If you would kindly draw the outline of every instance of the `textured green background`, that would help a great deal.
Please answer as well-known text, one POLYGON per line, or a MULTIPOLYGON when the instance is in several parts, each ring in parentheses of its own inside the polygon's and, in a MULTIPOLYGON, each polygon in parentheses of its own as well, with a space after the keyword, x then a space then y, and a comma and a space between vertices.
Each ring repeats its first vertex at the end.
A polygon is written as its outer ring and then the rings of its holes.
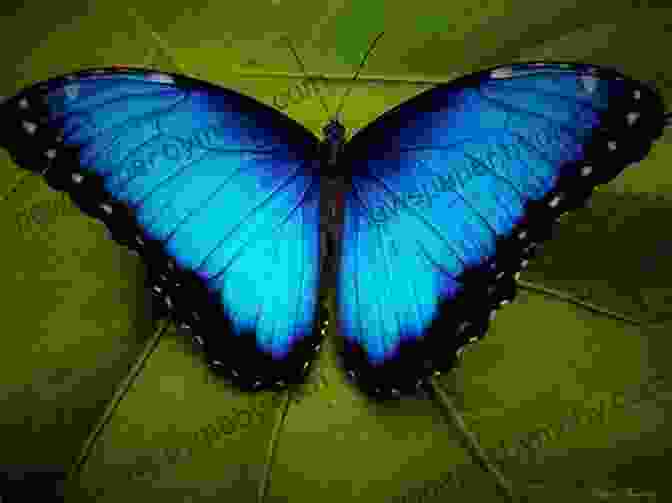
MULTIPOLYGON (((0 359, 0 474, 6 473, 3 492, 51 491, 51 480, 70 470, 82 452, 89 452, 84 465, 66 488, 67 501, 256 501, 265 486, 265 501, 499 501, 493 481, 469 457, 457 434, 430 400, 407 400, 384 407, 368 403, 344 383, 327 341, 310 384, 291 394, 242 395, 211 376, 187 339, 171 330, 159 337, 150 323, 142 263, 105 237, 101 227, 78 214, 65 199, 33 176, 10 193, 20 173, 3 152, 0 162, 0 183, 9 197, 0 203, 3 344, 0 359)), ((628 487, 657 494, 648 501, 671 501, 666 478, 670 463, 672 396, 669 331, 672 306, 669 223, 672 219, 672 140, 668 133, 645 160, 595 194, 593 206, 563 220, 555 239, 521 279, 554 290, 550 294, 525 289, 514 303, 502 310, 485 341, 467 351, 463 367, 441 379, 488 453, 530 501, 647 501, 626 492, 628 487), (605 309, 643 323, 606 316, 605 309)), ((661 2, 488 1, 476 2, 289 1, 203 2, 143 2, 134 16, 128 0, 109 2, 30 3, 22 7, 0 6, 1 94, 10 95, 31 82, 80 68, 118 64, 151 64, 165 70, 178 70, 245 92, 269 104, 299 83, 296 64, 282 37, 290 35, 310 72, 331 76, 320 89, 332 109, 369 41, 383 28, 387 31, 363 73, 378 78, 357 83, 345 107, 344 125, 354 129, 429 85, 478 68, 523 59, 583 60, 614 67, 641 80, 656 80, 668 104, 672 101, 672 68, 666 61, 672 35, 672 10, 661 2)), ((327 116, 311 94, 284 111, 317 132, 327 116)))

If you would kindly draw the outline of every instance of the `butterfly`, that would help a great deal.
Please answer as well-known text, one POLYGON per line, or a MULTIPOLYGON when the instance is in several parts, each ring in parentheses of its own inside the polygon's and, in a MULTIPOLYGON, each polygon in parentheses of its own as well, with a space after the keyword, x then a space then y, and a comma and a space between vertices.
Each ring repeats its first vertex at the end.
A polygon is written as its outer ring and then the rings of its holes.
POLYGON ((36 83, 0 104, 1 143, 19 166, 41 174, 50 187, 66 192, 84 213, 103 222, 114 240, 142 256, 147 267, 157 309, 191 332, 207 353, 210 366, 245 389, 256 390, 303 381, 323 339, 328 316, 320 296, 333 266, 342 361, 348 376, 364 390, 383 397, 412 392, 425 378, 453 367, 465 345, 483 338, 496 311, 515 297, 517 278, 562 213, 581 207, 597 185, 610 181, 628 165, 644 158, 670 119, 656 90, 610 69, 579 63, 529 62, 485 69, 423 92, 380 116, 346 141, 347 132, 337 116, 326 124, 322 140, 286 115, 243 94, 183 75, 140 68, 120 67, 86 70, 36 83), (328 215, 335 199, 341 201, 335 220, 328 215))

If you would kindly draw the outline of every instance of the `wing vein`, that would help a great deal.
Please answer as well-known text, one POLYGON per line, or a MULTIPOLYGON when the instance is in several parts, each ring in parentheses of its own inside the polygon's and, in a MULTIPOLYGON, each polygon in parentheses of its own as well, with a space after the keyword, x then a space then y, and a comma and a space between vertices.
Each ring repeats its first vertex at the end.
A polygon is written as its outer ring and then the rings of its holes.
MULTIPOLYGON (((278 225, 274 232, 279 232, 280 228, 285 225, 293 213, 298 208, 304 203, 307 193, 315 182, 312 181, 305 190, 297 203, 291 208, 287 214, 278 225)), ((202 261, 196 269, 197 270, 201 268, 207 261, 235 231, 238 228, 243 224, 240 221, 226 236, 219 240, 215 246, 202 261)), ((229 262, 225 266, 212 276, 213 279, 222 275, 240 256, 241 250, 250 244, 255 239, 251 236, 247 241, 238 248, 239 250, 229 262)), ((261 202, 256 208, 260 207, 273 197, 278 191, 279 189, 272 192, 266 200, 261 202)), ((286 179, 286 186, 297 176, 295 172, 294 174, 286 179)), ((255 212, 257 210, 252 210, 246 217, 255 212)), ((301 168, 300 167, 297 167, 297 171, 301 168)))
MULTIPOLYGON (((463 260, 455 250, 449 243, 445 236, 441 232, 441 231, 417 210, 413 208, 412 209, 416 217, 417 217, 425 223, 439 238, 453 253, 459 261, 466 265, 463 260)), ((392 194, 398 197, 398 196, 392 189, 388 187, 386 183, 379 176, 372 174, 370 176, 374 179, 385 189, 392 194)))
MULTIPOLYGON (((568 123, 581 123, 582 121, 578 120, 578 117, 571 121, 564 121, 554 117, 550 117, 542 114, 514 106, 499 99, 490 97, 482 93, 481 94, 485 100, 492 102, 496 106, 520 114, 526 114, 526 115, 543 119, 547 121, 556 123, 560 129, 577 139, 576 131, 567 126, 568 123)), ((572 115, 577 115, 574 111, 572 115)))

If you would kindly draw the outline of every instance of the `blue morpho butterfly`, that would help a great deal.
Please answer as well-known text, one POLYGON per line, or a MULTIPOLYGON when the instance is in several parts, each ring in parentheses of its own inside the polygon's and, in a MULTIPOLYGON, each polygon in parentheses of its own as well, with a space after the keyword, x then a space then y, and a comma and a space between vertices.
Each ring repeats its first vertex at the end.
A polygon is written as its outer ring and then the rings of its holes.
POLYGON ((1 104, 2 143, 20 166, 42 174, 52 188, 66 191, 81 210, 105 223, 115 240, 144 257, 157 305, 202 342, 211 364, 244 388, 256 389, 302 381, 319 347, 326 319, 319 297, 330 261, 321 259, 320 233, 330 225, 321 215, 340 189, 343 203, 334 250, 338 322, 344 367, 364 390, 387 397, 413 390, 424 378, 453 366, 462 347, 483 337, 497 308, 514 298, 517 276, 562 213, 582 205, 596 185, 610 181, 629 164, 643 159, 669 119, 656 91, 615 71, 586 64, 535 62, 488 69, 433 88, 387 112, 345 142, 345 129, 336 118, 326 124, 323 141, 284 114, 237 92, 180 75, 127 67, 83 71, 36 84, 1 104))

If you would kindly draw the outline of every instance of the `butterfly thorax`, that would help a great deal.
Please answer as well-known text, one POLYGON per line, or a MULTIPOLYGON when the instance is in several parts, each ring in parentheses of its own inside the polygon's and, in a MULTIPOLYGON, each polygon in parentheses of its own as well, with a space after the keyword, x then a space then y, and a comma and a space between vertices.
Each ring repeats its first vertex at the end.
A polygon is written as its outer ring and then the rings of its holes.
POLYGON ((327 166, 323 168, 324 174, 328 177, 339 176, 335 169, 337 162, 339 153, 342 151, 345 144, 346 130, 344 126, 336 119, 331 119, 323 129, 324 139, 322 143, 323 149, 323 160, 327 166))

